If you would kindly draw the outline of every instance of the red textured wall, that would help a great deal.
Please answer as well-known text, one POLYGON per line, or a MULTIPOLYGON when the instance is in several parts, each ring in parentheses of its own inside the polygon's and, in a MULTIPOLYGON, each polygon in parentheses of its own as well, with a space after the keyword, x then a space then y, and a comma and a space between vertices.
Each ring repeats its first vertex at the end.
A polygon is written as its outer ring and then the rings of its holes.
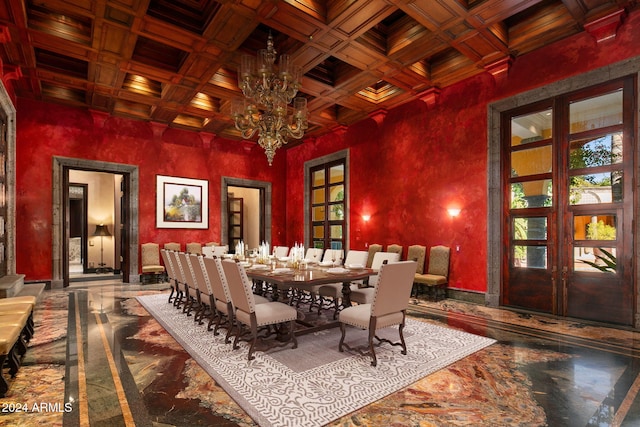
POLYGON ((304 231, 302 170, 305 161, 346 148, 350 148, 350 247, 363 250, 367 243, 391 244, 398 243, 406 247, 413 244, 429 246, 443 244, 452 247, 452 255, 449 287, 484 292, 487 288, 487 115, 489 103, 640 54, 640 12, 628 17, 615 39, 598 45, 591 35, 583 33, 535 52, 516 58, 505 80, 497 82, 487 73, 482 73, 459 84, 443 89, 436 106, 428 107, 421 101, 412 102, 388 112, 379 125, 372 118, 351 126, 346 133, 323 136, 312 144, 305 144, 287 151, 287 182, 293 191, 287 206, 287 217, 291 232, 300 237, 304 231), (458 218, 451 219, 446 209, 451 206, 463 208, 458 218), (367 224, 361 219, 364 213, 372 216, 367 224), (460 252, 454 250, 459 244, 460 252))
POLYGON ((17 229, 16 250, 16 267, 18 272, 26 275, 25 281, 52 279, 52 157, 59 156, 103 161, 139 166, 139 242, 153 241, 161 243, 175 241, 182 243, 220 241, 220 200, 221 178, 225 176, 273 182, 272 230, 274 244, 283 244, 279 238, 284 235, 285 201, 285 157, 277 154, 273 167, 269 167, 263 152, 253 144, 236 141, 214 140, 207 148, 197 133, 168 128, 156 138, 149 123, 114 117, 109 118, 102 124, 95 125, 91 114, 85 110, 22 99, 18 99, 17 111, 16 178, 16 225, 17 229), (157 229, 155 225, 155 183, 157 174, 209 180, 209 230, 157 229))

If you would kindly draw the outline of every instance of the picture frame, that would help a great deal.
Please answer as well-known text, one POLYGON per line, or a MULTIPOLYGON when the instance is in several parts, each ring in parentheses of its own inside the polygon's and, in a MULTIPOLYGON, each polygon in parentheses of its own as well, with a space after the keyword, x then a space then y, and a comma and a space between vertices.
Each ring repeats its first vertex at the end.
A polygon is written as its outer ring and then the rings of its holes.
POLYGON ((156 175, 156 228, 208 229, 208 181, 204 180, 170 176, 156 175))

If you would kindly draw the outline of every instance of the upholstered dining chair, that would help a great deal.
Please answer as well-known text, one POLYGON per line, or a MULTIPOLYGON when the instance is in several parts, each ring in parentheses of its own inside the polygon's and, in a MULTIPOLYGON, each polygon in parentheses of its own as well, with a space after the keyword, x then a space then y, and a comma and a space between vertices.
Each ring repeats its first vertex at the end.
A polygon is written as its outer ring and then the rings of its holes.
POLYGON ((202 247, 202 255, 206 256, 207 257, 211 257, 215 256, 220 257, 225 254, 228 253, 228 245, 222 245, 224 246, 216 245, 206 245, 202 247))
POLYGON ((377 363, 373 340, 376 339, 379 344, 386 342, 392 345, 402 347, 402 354, 407 355, 407 349, 403 334, 403 330, 405 323, 406 313, 416 268, 416 261, 403 261, 383 265, 380 269, 380 279, 373 300, 370 304, 361 304, 343 309, 339 315, 339 319, 341 331, 341 338, 339 344, 339 351, 343 352, 345 347, 351 351, 356 351, 363 355, 370 355, 372 359, 371 365, 376 367, 377 363), (368 352, 364 352, 358 347, 354 348, 345 343, 346 329, 347 324, 368 331, 368 352), (393 342, 384 338, 379 338, 376 334, 377 330, 398 325, 399 342, 393 342))
MULTIPOLYGON (((204 257, 203 262, 213 295, 214 300, 211 306, 216 310, 215 317, 210 320, 207 329, 211 330, 214 320, 216 323, 213 329, 214 335, 218 335, 219 328, 227 328, 227 333, 224 341, 228 344, 232 332, 233 322, 233 305, 225 273, 224 273, 220 257, 208 258, 204 257)), ((267 298, 258 295, 254 295, 254 299, 257 304, 269 302, 267 298)))
POLYGON ((399 262, 400 255, 396 253, 386 252, 377 252, 374 256, 371 269, 378 271, 375 275, 369 276, 368 286, 352 290, 350 297, 351 301, 360 304, 371 303, 375 294, 375 289, 379 280, 379 269, 385 264, 399 262))
POLYGON ((324 263, 334 262, 341 265, 342 264, 342 260, 344 257, 344 251, 339 249, 325 249, 322 261, 324 263))
POLYGON ((181 244, 176 242, 168 242, 163 245, 163 248, 168 250, 175 251, 181 251, 181 244))
POLYGON ((400 255, 400 259, 402 256, 403 246, 396 244, 392 244, 387 246, 387 252, 397 253, 400 255))
POLYGON ((373 259, 375 255, 375 253, 382 251, 382 245, 378 244, 370 244, 368 248, 368 254, 367 265, 366 265, 368 268, 372 268, 373 259))
POLYGON ((198 254, 190 254, 189 257, 192 268, 193 277, 196 285, 198 306, 193 320, 199 324, 203 324, 203 319, 207 316, 210 320, 214 315, 215 308, 211 305, 211 302, 213 295, 212 289, 205 271, 203 261, 202 262, 203 256, 198 254))
POLYGON ((188 315, 186 316, 191 316, 191 311, 195 309, 199 308, 199 296, 197 286, 195 280, 193 268, 191 261, 191 254, 183 252, 179 252, 178 255, 183 268, 185 281, 185 304, 182 311, 188 315))
POLYGON ((211 318, 207 326, 207 330, 211 330, 214 320, 216 323, 213 330, 214 335, 219 335, 218 331, 220 327, 226 328, 227 332, 224 342, 229 344, 233 326, 233 306, 230 293, 222 267, 221 262, 219 258, 210 258, 206 257, 202 259, 209 282, 210 282, 213 295, 213 301, 211 304, 212 310, 215 310, 215 317, 211 318))
POLYGON ((160 262, 160 256, 159 245, 156 243, 145 243, 141 245, 141 271, 140 280, 142 284, 147 283, 147 280, 151 280, 151 283, 158 283, 161 277, 163 277, 165 273, 165 267, 160 262))
MULTIPOLYGON (((315 288, 308 291, 304 291, 297 289, 291 289, 290 305, 294 305, 298 308, 301 302, 308 302, 312 304, 316 301, 316 295, 317 287, 313 287, 315 288)), ((312 262, 321 262, 324 249, 318 248, 308 248, 305 254, 305 260, 312 262)), ((311 312, 311 306, 309 311, 311 312)))
POLYGON ((166 269, 167 275, 167 279, 171 287, 171 291, 168 299, 168 303, 171 303, 174 296, 178 289, 178 277, 175 271, 174 266, 173 257, 169 250, 165 249, 161 249, 160 252, 166 269))
POLYGON ((430 248, 429 255, 428 269, 426 274, 419 274, 415 276, 415 283, 419 286, 427 286, 429 290, 429 296, 433 296, 434 300, 438 300, 440 296, 444 297, 445 291, 445 286, 447 285, 448 281, 450 254, 450 248, 442 245, 438 245, 430 248))
POLYGON ((223 269, 228 282, 231 296, 235 310, 234 314, 236 334, 234 339, 233 348, 237 349, 239 340, 248 335, 246 339, 250 344, 248 355, 248 360, 255 359, 253 355, 258 338, 263 340, 271 335, 271 327, 274 327, 275 333, 281 336, 286 333, 289 339, 281 341, 273 340, 265 350, 276 347, 281 347, 293 343, 293 349, 297 348, 297 340, 294 333, 297 312, 295 308, 283 303, 274 301, 256 305, 251 283, 243 267, 232 260, 227 259, 222 261, 223 269), (259 328, 268 330, 265 335, 259 336, 258 332, 259 328), (288 326, 288 332, 283 329, 284 325, 288 326), (248 331, 244 329, 242 325, 248 326, 248 331))
MULTIPOLYGON (((318 286, 317 293, 318 297, 316 301, 312 301, 310 308, 310 312, 314 306, 318 305, 318 312, 319 314, 321 309, 325 308, 334 310, 333 318, 336 319, 340 308, 340 302, 342 294, 343 283, 331 283, 333 284, 322 285, 318 286), (330 299, 328 305, 326 298, 330 299)), ((348 250, 344 265, 349 268, 360 266, 365 267, 368 256, 368 251, 348 250)), ((351 287, 352 291, 359 288, 362 281, 357 282, 352 282, 351 287)))
MULTIPOLYGON (((413 260, 417 262, 416 271, 416 275, 422 274, 424 273, 424 269, 426 254, 426 247, 421 245, 412 245, 408 247, 407 256, 407 260, 413 260)), ((417 286, 416 291, 417 293, 417 286)))
POLYGON ((174 268, 174 272, 176 275, 176 295, 174 299, 174 305, 177 309, 181 308, 182 304, 185 300, 185 294, 184 290, 186 285, 185 269, 188 268, 185 264, 184 267, 179 255, 181 252, 170 250, 172 251, 168 251, 168 255, 172 258, 172 264, 174 268))
POLYGON ((192 254, 202 254, 202 244, 196 242, 186 243, 186 252, 192 254))
POLYGON ((324 250, 324 249, 320 248, 316 248, 310 247, 312 248, 308 248, 305 255, 305 259, 309 261, 316 262, 321 262, 324 250))
POLYGON ((273 249, 273 255, 277 257, 278 258, 280 258, 288 256, 289 251, 289 247, 287 246, 274 246, 273 249))

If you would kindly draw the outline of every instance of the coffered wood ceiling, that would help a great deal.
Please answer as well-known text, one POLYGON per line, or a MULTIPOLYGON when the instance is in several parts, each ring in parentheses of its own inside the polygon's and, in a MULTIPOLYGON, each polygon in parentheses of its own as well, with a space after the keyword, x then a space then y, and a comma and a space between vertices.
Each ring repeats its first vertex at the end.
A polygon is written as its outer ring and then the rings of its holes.
POLYGON ((236 72, 241 55, 266 47, 268 33, 272 33, 277 53, 288 53, 304 70, 301 93, 307 98, 310 113, 308 135, 317 135, 418 98, 430 102, 440 89, 477 74, 490 72, 498 77, 519 56, 592 27, 597 32, 622 20, 626 12, 637 6, 637 1, 603 0, 273 0, 0 0, 0 52, 5 74, 11 70, 16 78, 9 80, 19 97, 69 104, 109 114, 156 122, 174 127, 208 132, 227 138, 240 138, 229 116, 230 99, 239 95, 236 72))

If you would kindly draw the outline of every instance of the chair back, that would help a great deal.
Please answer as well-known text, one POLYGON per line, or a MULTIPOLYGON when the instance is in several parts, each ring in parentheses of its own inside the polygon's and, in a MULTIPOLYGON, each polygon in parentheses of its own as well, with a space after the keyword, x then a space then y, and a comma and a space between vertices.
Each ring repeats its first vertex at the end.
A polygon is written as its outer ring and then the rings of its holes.
POLYGON ((190 254, 190 259, 193 270, 194 279, 196 284, 197 289, 203 294, 208 295, 212 294, 211 288, 205 275, 204 266, 202 260, 203 256, 196 254, 190 254))
POLYGON ((170 250, 173 251, 179 251, 181 250, 181 246, 180 243, 174 242, 164 243, 164 249, 170 250))
POLYGON ((203 245, 206 246, 219 246, 220 244, 219 242, 215 242, 211 241, 213 242, 207 242, 203 245))
POLYGON ((185 278, 185 282, 190 289, 196 289, 197 286, 195 281, 193 267, 191 263, 191 258, 190 254, 181 251, 178 255, 183 266, 183 270, 185 278))
POLYGON ((187 253, 198 254, 202 254, 202 244, 200 243, 192 242, 186 244, 186 251, 187 253))
POLYGON ((379 280, 375 292, 370 315, 378 317, 405 310, 408 306, 416 269, 416 261, 401 261, 382 265, 379 275, 379 280))
POLYGON ((155 243, 145 243, 141 245, 141 262, 142 266, 160 265, 160 258, 159 245, 155 243))
POLYGON ((305 255, 305 259, 310 260, 321 261, 324 250, 320 248, 308 248, 306 253, 305 255))
POLYGON ((430 247, 428 271, 428 274, 443 276, 448 278, 449 266, 450 248, 445 246, 439 245, 439 246, 430 247))
POLYGON ((359 265, 366 266, 367 261, 368 257, 368 251, 352 250, 348 250, 344 265, 346 266, 355 265, 359 265))
POLYGON ((245 271, 244 268, 233 260, 226 259, 222 261, 224 273, 227 279, 232 301, 236 309, 248 313, 253 313, 255 310, 255 303, 250 283, 245 271))
POLYGON ((382 245, 378 244, 370 244, 368 250, 368 254, 367 265, 365 265, 369 268, 372 268, 372 264, 375 253, 382 251, 382 245))
POLYGON ((212 256, 220 257, 228 252, 228 246, 212 245, 208 246, 204 246, 202 249, 202 254, 207 257, 214 257, 212 256))
POLYGON ((325 262, 333 262, 335 256, 335 261, 341 263, 343 258, 344 258, 344 251, 339 249, 327 249, 324 251, 324 255, 322 261, 325 262))
POLYGON ((413 245, 409 246, 407 254, 407 260, 412 260, 417 262, 416 274, 423 274, 424 270, 425 261, 426 253, 426 247, 419 245, 413 245))
POLYGON ((279 258, 283 257, 287 257, 289 252, 289 247, 285 246, 275 246, 273 249, 274 255, 279 258))
POLYGON ((179 284, 185 284, 186 280, 185 269, 188 268, 185 264, 184 266, 179 254, 182 252, 168 251, 168 255, 173 257, 174 272, 176 273, 176 278, 179 284))
POLYGON ((230 293, 222 267, 220 259, 216 258, 203 258, 203 262, 211 287, 214 298, 226 304, 231 301, 230 293))
POLYGON ((383 264, 387 261, 387 263, 392 263, 400 261, 400 256, 398 253, 386 252, 376 252, 372 261, 371 268, 375 270, 379 270, 383 264))
POLYGON ((387 252, 397 253, 402 257, 403 246, 396 244, 392 244, 387 246, 387 252))
POLYGON ((171 256, 168 250, 164 249, 160 250, 160 251, 165 267, 166 267, 167 275, 170 281, 173 280, 174 282, 177 278, 176 273, 174 269, 174 264, 171 256))

